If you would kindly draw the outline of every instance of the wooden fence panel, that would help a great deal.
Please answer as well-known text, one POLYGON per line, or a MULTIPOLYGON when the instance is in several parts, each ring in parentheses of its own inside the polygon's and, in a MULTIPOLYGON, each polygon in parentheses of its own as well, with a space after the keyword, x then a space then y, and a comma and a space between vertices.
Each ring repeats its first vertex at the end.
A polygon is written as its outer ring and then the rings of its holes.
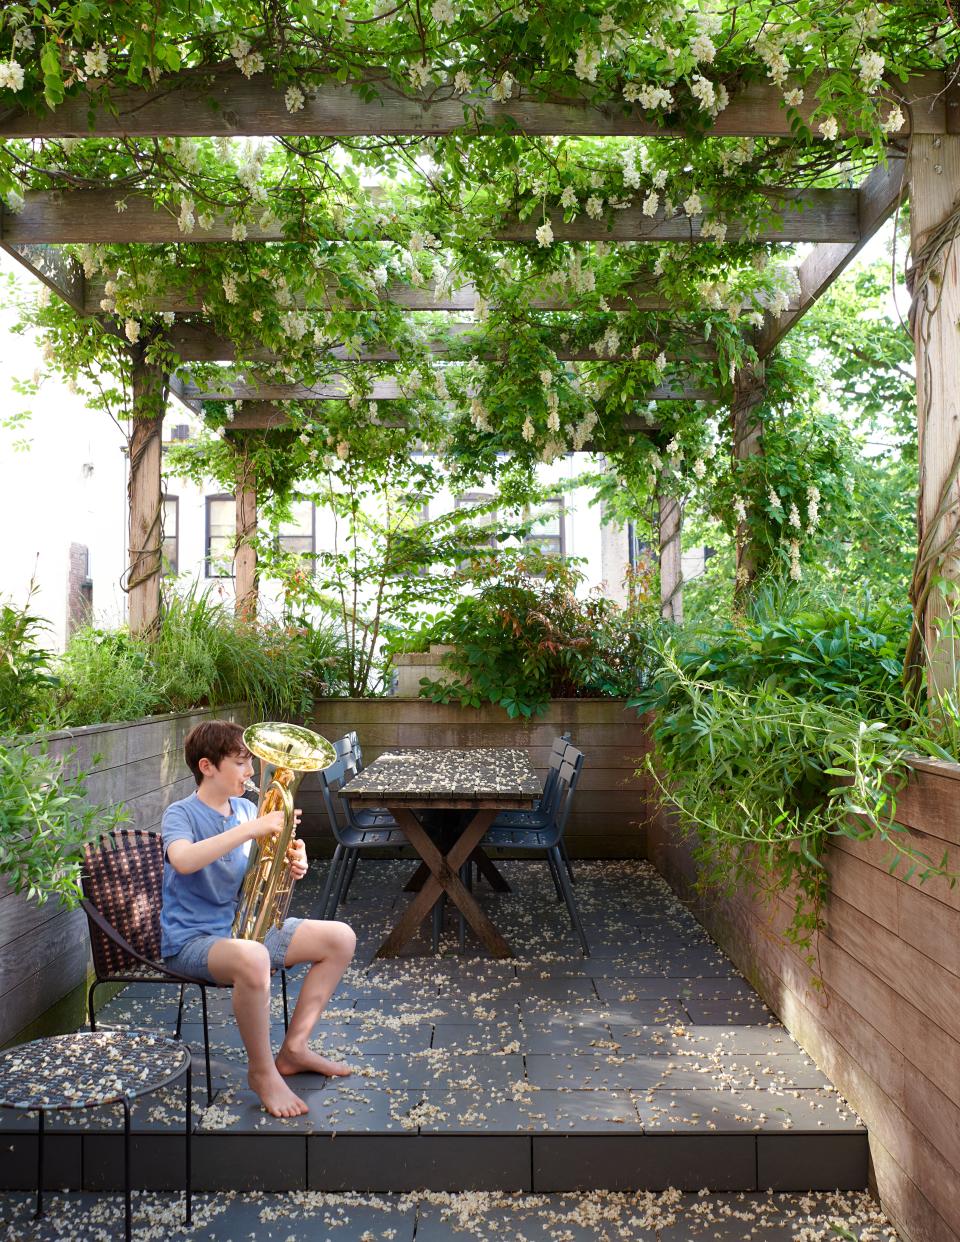
MULTIPOLYGON (((787 894, 770 907, 743 890, 730 897, 703 897, 692 890, 697 867, 669 812, 660 812, 648 829, 649 856, 678 892, 691 900, 697 915, 860 1115, 868 1127, 875 1179, 883 1205, 907 1242, 959 1242, 960 1234, 960 1048, 960 892, 942 880, 904 879, 889 871, 892 849, 881 841, 838 840, 827 856, 832 889, 825 913, 825 928, 815 946, 820 989, 808 965, 780 936, 789 921, 790 903, 787 894)), ((945 850, 956 861, 960 856, 960 765, 923 762, 899 796, 897 818, 906 830, 903 841, 939 860, 945 850)))

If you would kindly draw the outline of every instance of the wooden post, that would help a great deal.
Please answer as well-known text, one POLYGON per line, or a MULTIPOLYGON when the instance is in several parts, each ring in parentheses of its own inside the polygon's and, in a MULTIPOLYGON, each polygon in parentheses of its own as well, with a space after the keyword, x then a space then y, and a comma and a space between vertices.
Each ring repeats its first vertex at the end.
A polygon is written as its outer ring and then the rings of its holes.
POLYGON ((678 624, 683 623, 681 548, 682 512, 680 501, 673 497, 661 493, 658 498, 659 508, 659 553, 661 616, 678 624))
POLYGON ((916 622, 906 661, 906 681, 915 691, 925 662, 930 696, 954 687, 956 662, 960 646, 955 636, 939 630, 952 605, 936 586, 938 578, 960 591, 960 486, 957 473, 960 460, 960 254, 956 238, 960 225, 956 214, 960 208, 960 134, 920 135, 912 139, 910 158, 911 269, 908 278, 913 298, 911 313, 916 358, 919 453, 918 552, 911 592, 916 622))
POLYGON ((166 404, 166 376, 162 368, 146 361, 147 341, 133 347, 131 424, 129 438, 128 504, 129 508, 127 590, 129 627, 133 635, 149 635, 155 631, 159 623, 161 572, 161 518, 162 506, 161 461, 162 427, 166 404))
POLYGON ((236 512, 236 537, 234 561, 235 587, 235 606, 237 615, 247 620, 254 620, 257 614, 258 593, 257 558, 255 543, 257 528, 257 502, 255 469, 245 438, 237 446, 237 473, 235 494, 236 512))
MULTIPOLYGON (((762 453, 762 425, 756 413, 766 391, 763 362, 742 368, 735 376, 731 415, 733 431, 734 466, 762 453)), ((736 538, 736 578, 734 590, 735 598, 747 591, 757 576, 758 564, 755 548, 750 539, 747 523, 742 521, 737 523, 736 538)))

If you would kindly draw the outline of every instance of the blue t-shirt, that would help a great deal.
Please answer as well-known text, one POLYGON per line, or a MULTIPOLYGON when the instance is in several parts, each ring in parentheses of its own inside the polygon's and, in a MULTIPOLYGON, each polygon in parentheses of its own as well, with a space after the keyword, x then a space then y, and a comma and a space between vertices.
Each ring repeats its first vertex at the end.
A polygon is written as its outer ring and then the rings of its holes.
POLYGON ((246 842, 191 874, 179 874, 166 859, 166 852, 172 842, 182 839, 192 843, 211 838, 239 824, 256 818, 256 807, 243 797, 230 798, 232 815, 224 816, 206 804, 195 793, 172 804, 165 811, 162 822, 164 869, 161 920, 161 953, 164 958, 176 954, 194 937, 202 935, 229 937, 245 870, 251 842, 246 842))

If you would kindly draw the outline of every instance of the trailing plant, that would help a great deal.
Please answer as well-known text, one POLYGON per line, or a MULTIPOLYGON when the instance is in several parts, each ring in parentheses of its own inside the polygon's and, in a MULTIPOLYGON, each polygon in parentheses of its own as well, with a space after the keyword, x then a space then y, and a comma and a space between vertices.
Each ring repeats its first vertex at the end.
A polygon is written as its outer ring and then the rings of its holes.
POLYGON ((461 574, 463 593, 450 612, 426 624, 417 636, 419 646, 435 643, 453 644, 454 649, 441 658, 454 677, 421 682, 421 695, 436 702, 459 702, 470 706, 495 703, 512 717, 542 715, 553 697, 622 697, 636 692, 650 673, 649 640, 657 625, 650 610, 622 609, 600 593, 579 599, 575 592, 583 577, 571 563, 530 548, 517 552, 505 552, 466 567, 461 574))
POLYGON ((921 850, 895 821, 897 791, 906 782, 910 753, 949 757, 927 722, 909 711, 899 694, 899 681, 909 623, 909 611, 832 609, 800 612, 784 621, 765 619, 695 638, 667 637, 658 648, 659 667, 644 691, 631 701, 639 711, 655 711, 651 729, 654 747, 644 764, 665 803, 674 807, 680 827, 694 838, 702 885, 730 891, 742 886, 775 900, 783 895, 791 908, 783 934, 812 960, 829 883, 823 855, 831 838, 842 836, 857 840, 878 837, 891 846, 891 868, 924 879, 940 875, 955 883, 946 854, 937 860, 921 850))
POLYGON ((71 908, 79 901, 78 877, 85 844, 129 819, 124 808, 90 804, 86 794, 84 774, 72 775, 67 772, 68 759, 54 759, 42 750, 34 751, 23 745, 0 745, 0 874, 15 892, 41 903, 57 898, 71 908))

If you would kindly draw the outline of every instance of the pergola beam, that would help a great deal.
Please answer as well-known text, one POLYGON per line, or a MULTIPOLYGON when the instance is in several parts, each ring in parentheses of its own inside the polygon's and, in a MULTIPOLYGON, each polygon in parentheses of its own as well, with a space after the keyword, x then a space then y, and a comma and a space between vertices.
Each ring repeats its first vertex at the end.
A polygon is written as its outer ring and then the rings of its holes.
MULTIPOLYGON (((275 86, 268 73, 247 79, 231 64, 166 77, 154 88, 116 86, 99 91, 80 89, 53 110, 8 110, 0 119, 0 138, 259 136, 436 136, 503 123, 528 135, 683 136, 685 129, 623 102, 591 103, 587 97, 530 98, 521 92, 500 104, 485 96, 456 96, 448 84, 417 95, 403 94, 380 73, 369 73, 364 84, 381 92, 381 99, 365 100, 356 92, 360 82, 339 83, 328 81, 311 88, 306 77, 298 79, 307 96, 303 109, 291 114, 284 102, 285 86, 275 86)), ((733 89, 729 105, 711 123, 708 133, 715 136, 792 137, 792 117, 782 104, 784 89, 760 78, 733 89)), ((944 73, 926 72, 912 77, 905 88, 895 81, 890 86, 909 106, 913 133, 945 133, 944 73)), ((809 125, 823 76, 804 82, 804 99, 797 113, 809 125)))
MULTIPOLYGON (((245 382, 239 381, 217 387, 204 388, 181 376, 172 387, 172 392, 190 408, 195 410, 204 402, 251 401, 313 401, 344 400, 354 395, 354 391, 342 376, 332 376, 328 382, 314 385, 265 381, 245 382)), ((720 401, 719 395, 714 391, 693 386, 664 384, 655 387, 636 399, 640 401, 681 400, 720 401)), ((378 379, 360 399, 364 401, 384 401, 412 399, 426 395, 423 390, 405 386, 395 379, 378 379)))
POLYGON ((13 244, 0 241, 0 249, 7 253, 30 273, 81 314, 86 314, 87 295, 83 267, 73 256, 55 247, 13 244))
MULTIPOLYGON (((110 244, 143 243, 163 244, 231 242, 234 224, 219 214, 210 229, 182 233, 174 205, 161 208, 148 195, 99 190, 77 190, 72 192, 42 191, 27 193, 23 208, 16 213, 0 208, 0 239, 7 244, 110 244), (126 204, 119 212, 117 202, 126 204)), ((857 242, 860 238, 858 193, 855 189, 763 189, 777 218, 755 227, 738 219, 728 222, 727 241, 748 240, 759 242, 857 242)), ((550 214, 554 236, 557 241, 692 242, 702 241, 703 217, 664 216, 662 207, 654 217, 645 216, 640 205, 613 212, 612 218, 595 220, 583 214, 565 223, 560 212, 550 214)), ((262 225, 252 220, 246 225, 247 242, 306 242, 321 239, 305 224, 301 234, 287 232, 274 220, 262 225)), ((495 240, 533 243, 541 220, 537 217, 511 220, 490 234, 495 240)))
MULTIPOLYGON (((247 402, 234 413, 225 428, 228 434, 235 432, 262 432, 291 426, 290 413, 283 405, 268 401, 247 402)), ((634 415, 623 419, 622 427, 627 431, 638 434, 651 434, 660 430, 660 424, 649 422, 634 415)), ((407 425, 399 418, 373 420, 384 427, 398 427, 407 425)), ((592 442, 584 447, 584 451, 599 451, 592 442)))
POLYGON ((762 359, 768 356, 787 333, 820 298, 894 212, 906 195, 905 159, 895 158, 873 170, 857 191, 858 239, 851 243, 822 243, 814 247, 802 262, 798 270, 800 296, 798 305, 776 318, 768 314, 756 338, 757 355, 762 359))
MULTIPOLYGON (((394 305, 413 311, 474 312, 479 295, 471 282, 456 289, 432 282, 420 288, 391 281, 379 295, 379 303, 394 305)), ((619 294, 609 296, 605 299, 610 312, 676 310, 677 306, 659 288, 655 277, 634 282, 619 294)), ((148 295, 141 301, 144 313, 172 312, 178 315, 195 315, 204 313, 206 300, 203 292, 183 286, 148 295)), ((328 309, 371 310, 377 306, 342 296, 332 289, 326 295, 308 299, 300 292, 293 294, 291 305, 294 309, 321 312, 328 309)), ((539 292, 530 299, 529 306, 531 310, 583 312, 583 305, 568 293, 539 292)), ((101 299, 106 296, 104 280, 87 281, 84 314, 101 314, 101 299)))
MULTIPOLYGON (((204 324, 178 324, 167 333, 167 340, 183 362, 230 362, 238 359, 238 350, 234 342, 204 324)), ((459 356, 493 358, 491 353, 479 355, 471 347, 470 336, 480 330, 482 325, 470 322, 455 322, 448 325, 449 338, 441 337, 424 341, 429 353, 440 359, 459 356)), ((397 361, 400 356, 396 350, 388 346, 373 346, 355 354, 342 345, 318 350, 318 354, 327 359, 351 362, 397 361)), ((634 356, 630 351, 601 355, 587 347, 572 348, 558 343, 555 353, 558 359, 565 361, 629 361, 634 356)), ((701 339, 688 341, 683 348, 684 356, 708 359, 716 358, 715 348, 701 339)), ((239 352, 246 361, 273 363, 282 360, 276 351, 260 346, 239 352)), ((654 358, 663 347, 654 336, 640 343, 643 358, 654 358)))

